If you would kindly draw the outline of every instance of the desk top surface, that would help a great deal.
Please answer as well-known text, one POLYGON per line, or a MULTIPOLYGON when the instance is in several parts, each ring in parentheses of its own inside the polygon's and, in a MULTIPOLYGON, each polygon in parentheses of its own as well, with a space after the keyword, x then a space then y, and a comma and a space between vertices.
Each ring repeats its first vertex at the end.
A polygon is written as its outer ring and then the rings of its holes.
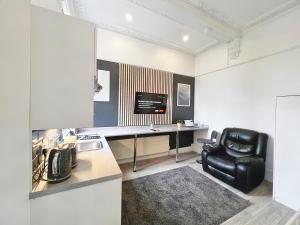
POLYGON ((137 135, 149 134, 162 133, 176 132, 189 131, 204 130, 208 130, 209 127, 207 125, 196 127, 188 127, 184 126, 180 128, 178 128, 176 124, 171 124, 173 125, 155 125, 153 130, 150 129, 150 126, 138 126, 116 127, 99 127, 82 129, 80 133, 85 134, 95 134, 102 135, 106 137, 126 136, 137 135))

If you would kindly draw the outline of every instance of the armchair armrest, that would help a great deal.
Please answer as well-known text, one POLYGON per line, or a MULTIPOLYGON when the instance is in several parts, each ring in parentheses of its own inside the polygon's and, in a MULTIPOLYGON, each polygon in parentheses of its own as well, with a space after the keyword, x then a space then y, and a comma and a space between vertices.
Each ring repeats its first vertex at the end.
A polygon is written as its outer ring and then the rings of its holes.
POLYGON ((226 149, 222 146, 215 144, 207 144, 203 146, 203 150, 207 152, 209 156, 210 155, 219 154, 224 152, 225 150, 226 149))
POLYGON ((217 155, 226 153, 225 152, 225 147, 222 146, 217 144, 207 144, 202 147, 203 149, 202 153, 201 154, 203 170, 207 172, 209 172, 207 160, 208 156, 213 155, 217 155))
POLYGON ((263 180, 265 175, 265 166, 264 159, 260 157, 255 156, 251 156, 249 157, 243 157, 236 159, 236 163, 237 183, 236 183, 239 189, 246 193, 247 193, 255 187, 259 185, 263 180))
POLYGON ((260 164, 264 164, 264 159, 256 156, 248 156, 250 157, 245 157, 237 158, 236 160, 236 164, 246 164, 251 165, 260 164))
POLYGON ((205 145, 208 144, 214 144, 215 142, 210 139, 200 138, 198 138, 197 141, 199 143, 201 143, 205 145))

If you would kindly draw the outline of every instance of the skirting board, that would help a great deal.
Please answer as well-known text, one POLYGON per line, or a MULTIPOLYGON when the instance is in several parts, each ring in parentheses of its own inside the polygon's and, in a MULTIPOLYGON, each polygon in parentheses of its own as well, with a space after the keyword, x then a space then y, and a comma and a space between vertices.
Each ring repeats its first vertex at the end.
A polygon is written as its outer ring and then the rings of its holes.
POLYGON ((202 148, 203 144, 198 143, 194 143, 190 146, 194 149, 192 150, 195 151, 197 153, 201 154, 202 150, 202 148))
MULTIPOLYGON (((161 153, 151 154, 147 155, 137 156, 137 160, 144 160, 154 158, 162 157, 170 155, 175 155, 176 153, 176 149, 171 149, 171 150, 161 153)), ((191 146, 192 147, 188 147, 180 148, 179 150, 179 154, 182 153, 190 152, 194 151, 193 147, 191 146)), ((118 164, 130 163, 133 162, 133 158, 128 158, 124 159, 117 159, 118 164)))
POLYGON ((273 181, 273 171, 268 169, 266 169, 265 174, 265 180, 266 180, 272 183, 273 181))

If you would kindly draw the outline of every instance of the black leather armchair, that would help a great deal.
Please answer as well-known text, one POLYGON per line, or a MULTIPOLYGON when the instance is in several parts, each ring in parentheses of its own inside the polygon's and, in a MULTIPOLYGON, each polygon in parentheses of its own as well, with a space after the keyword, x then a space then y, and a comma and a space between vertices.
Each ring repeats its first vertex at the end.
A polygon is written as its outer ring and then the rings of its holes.
POLYGON ((227 128, 223 130, 219 145, 207 145, 203 146, 202 157, 202 162, 203 170, 244 192, 247 193, 256 187, 263 181, 265 173, 265 163, 268 135, 263 133, 259 133, 255 131, 237 128, 227 128))

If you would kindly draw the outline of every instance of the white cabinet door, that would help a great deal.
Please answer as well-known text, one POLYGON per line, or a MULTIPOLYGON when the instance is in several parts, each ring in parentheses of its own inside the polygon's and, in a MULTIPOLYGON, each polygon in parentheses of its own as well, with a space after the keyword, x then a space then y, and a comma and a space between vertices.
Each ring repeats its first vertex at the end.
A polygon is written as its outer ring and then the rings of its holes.
POLYGON ((299 142, 300 136, 300 96, 291 96, 287 97, 277 97, 276 124, 276 131, 274 167, 274 199, 296 210, 300 209, 300 146, 299 142))
POLYGON ((37 7, 32 6, 31 11, 31 112, 30 117, 32 129, 38 129, 80 127, 93 127, 93 83, 96 66, 95 26, 88 22, 75 18, 37 7))
POLYGON ((90 185, 40 197, 30 200, 30 225, 121 225, 121 205, 122 181, 121 177, 116 179, 90 185))

